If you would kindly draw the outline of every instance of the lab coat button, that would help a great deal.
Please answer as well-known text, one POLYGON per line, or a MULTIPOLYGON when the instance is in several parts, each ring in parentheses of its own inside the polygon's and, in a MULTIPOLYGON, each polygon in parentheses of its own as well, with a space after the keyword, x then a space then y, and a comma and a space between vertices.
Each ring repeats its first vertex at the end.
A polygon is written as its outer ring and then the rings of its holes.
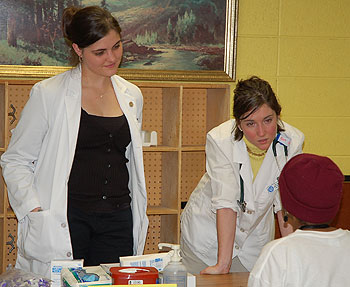
POLYGON ((240 228, 241 233, 242 232, 244 232, 246 231, 242 228, 240 228))
POLYGON ((62 223, 61 226, 63 228, 67 227, 66 226, 66 223, 62 223))
POLYGON ((66 253, 67 257, 71 257, 72 253, 71 255, 71 252, 67 252, 67 255, 66 253))
POLYGON ((129 102, 129 106, 132 107, 134 106, 134 103, 133 102, 129 102))
POLYGON ((103 195, 102 198, 103 200, 107 199, 107 196, 103 195))
POLYGON ((237 245, 235 245, 235 249, 239 249, 239 246, 237 245))

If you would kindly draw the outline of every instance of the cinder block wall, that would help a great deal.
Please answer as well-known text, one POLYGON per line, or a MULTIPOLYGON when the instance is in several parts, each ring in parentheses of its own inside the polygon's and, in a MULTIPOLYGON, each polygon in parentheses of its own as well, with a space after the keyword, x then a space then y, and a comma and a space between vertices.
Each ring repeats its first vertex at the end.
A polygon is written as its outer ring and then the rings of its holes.
POLYGON ((302 130, 306 136, 304 152, 310 152, 328 156, 334 160, 346 175, 350 175, 350 23, 350 0, 344 0, 295 0, 291 1, 283 0, 239 0, 237 63, 237 79, 242 79, 254 74, 268 80, 272 85, 277 94, 282 105, 282 119, 302 130))

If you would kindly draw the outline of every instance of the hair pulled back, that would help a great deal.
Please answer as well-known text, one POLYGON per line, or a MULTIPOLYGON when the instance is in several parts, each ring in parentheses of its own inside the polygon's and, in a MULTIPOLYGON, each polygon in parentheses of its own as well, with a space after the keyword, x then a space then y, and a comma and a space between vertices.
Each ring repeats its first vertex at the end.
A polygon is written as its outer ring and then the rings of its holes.
MULTIPOLYGON (((241 140, 243 136, 243 133, 238 127, 241 121, 249 116, 253 113, 264 104, 266 104, 273 110, 274 110, 277 116, 280 116, 281 110, 282 109, 270 85, 267 81, 263 80, 256 76, 253 76, 248 79, 239 81, 234 91, 234 97, 233 114, 236 121, 236 125, 233 131, 235 140, 241 140)), ((277 131, 279 132, 284 130, 282 122, 279 120, 277 124, 277 131)))
POLYGON ((109 11, 98 6, 90 6, 82 8, 80 7, 72 6, 64 9, 62 20, 62 29, 64 38, 66 43, 70 49, 71 56, 70 61, 70 65, 76 66, 79 62, 79 58, 72 47, 73 42, 81 49, 89 46, 107 35, 110 30, 115 30, 120 36, 121 30, 119 24, 109 11))

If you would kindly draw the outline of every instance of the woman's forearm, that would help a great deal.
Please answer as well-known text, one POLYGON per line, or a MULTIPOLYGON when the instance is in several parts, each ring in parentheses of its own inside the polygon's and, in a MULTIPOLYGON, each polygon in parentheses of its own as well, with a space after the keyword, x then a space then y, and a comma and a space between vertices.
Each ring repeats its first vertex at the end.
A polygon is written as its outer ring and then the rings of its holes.
POLYGON ((231 266, 233 249, 234 242, 235 236, 236 223, 237 213, 232 210, 233 209, 228 208, 225 208, 217 210, 217 225, 218 247, 218 261, 217 263, 218 267, 226 272, 229 272, 231 266))

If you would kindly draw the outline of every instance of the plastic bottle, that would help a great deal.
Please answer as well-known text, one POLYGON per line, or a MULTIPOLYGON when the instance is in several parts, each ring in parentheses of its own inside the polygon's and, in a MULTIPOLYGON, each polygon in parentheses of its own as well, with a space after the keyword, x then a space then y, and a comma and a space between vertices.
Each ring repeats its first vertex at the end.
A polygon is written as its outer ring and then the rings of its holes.
POLYGON ((180 245, 177 244, 159 243, 157 248, 161 249, 164 247, 168 247, 172 249, 172 255, 170 261, 167 266, 163 269, 163 279, 162 283, 165 284, 177 284, 177 287, 187 287, 187 272, 185 267, 182 263, 181 261, 180 250, 180 245))

